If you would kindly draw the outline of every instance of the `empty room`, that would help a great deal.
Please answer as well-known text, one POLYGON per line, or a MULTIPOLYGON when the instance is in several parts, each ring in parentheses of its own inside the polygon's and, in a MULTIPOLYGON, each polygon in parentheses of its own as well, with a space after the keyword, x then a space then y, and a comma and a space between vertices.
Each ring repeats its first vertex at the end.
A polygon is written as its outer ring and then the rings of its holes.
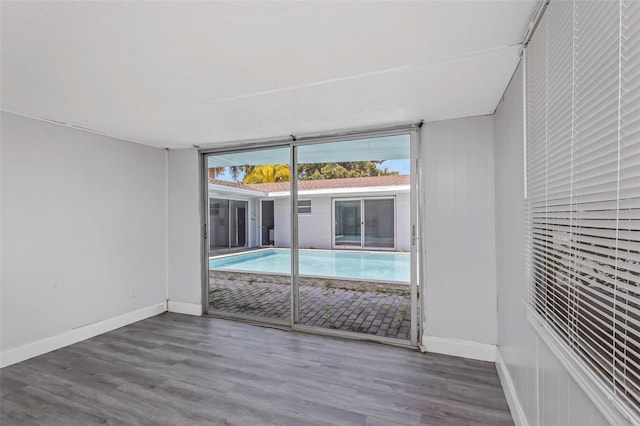
POLYGON ((577 425, 640 425, 640 0, 402 1, 0 1, 0 425, 577 425))

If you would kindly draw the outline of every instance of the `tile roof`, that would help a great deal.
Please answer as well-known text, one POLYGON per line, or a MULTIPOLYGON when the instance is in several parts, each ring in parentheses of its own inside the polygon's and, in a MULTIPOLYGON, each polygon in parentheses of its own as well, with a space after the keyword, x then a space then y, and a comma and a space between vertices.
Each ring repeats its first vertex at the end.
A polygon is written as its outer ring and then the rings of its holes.
POLYGON ((249 186, 241 183, 221 180, 209 177, 208 182, 211 184, 236 188, 243 189, 251 189, 249 186))
MULTIPOLYGON (((324 179, 320 180, 309 180, 299 181, 299 190, 335 189, 342 188, 357 188, 381 186, 398 186, 410 184, 410 175, 391 175, 389 176, 361 177, 357 178, 324 179)), ((209 183, 224 186, 263 192, 267 193, 274 192, 283 192, 289 190, 290 182, 263 183, 261 184, 245 184, 225 181, 209 178, 209 183)))

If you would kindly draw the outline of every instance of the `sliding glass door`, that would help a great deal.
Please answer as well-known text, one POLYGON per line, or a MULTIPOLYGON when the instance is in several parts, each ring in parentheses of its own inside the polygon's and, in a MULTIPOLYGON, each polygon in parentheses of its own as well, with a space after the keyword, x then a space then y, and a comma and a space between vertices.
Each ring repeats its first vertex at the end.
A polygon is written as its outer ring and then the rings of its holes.
POLYGON ((333 243, 335 248, 395 249, 395 234, 396 230, 395 213, 395 198, 373 198, 352 200, 334 199, 334 228, 333 243))
POLYGON ((249 233, 247 216, 248 214, 248 201, 242 201, 210 197, 209 202, 209 249, 212 251, 243 247, 247 246, 248 241, 247 238, 249 233))
POLYGON ((269 149, 241 150, 208 154, 205 159, 208 170, 206 195, 209 212, 207 225, 208 269, 207 284, 208 312, 217 315, 277 323, 301 330, 305 329, 346 336, 356 333, 380 341, 390 340, 417 343, 418 310, 417 213, 416 129, 405 132, 381 132, 355 138, 330 138, 291 142, 284 146, 269 149))

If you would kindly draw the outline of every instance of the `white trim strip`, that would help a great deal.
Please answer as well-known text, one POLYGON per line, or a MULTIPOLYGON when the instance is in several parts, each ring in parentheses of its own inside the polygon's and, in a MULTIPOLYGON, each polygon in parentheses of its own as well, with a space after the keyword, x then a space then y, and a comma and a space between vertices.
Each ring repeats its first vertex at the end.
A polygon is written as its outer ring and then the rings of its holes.
MULTIPOLYGON (((401 193, 410 192, 410 185, 390 185, 388 186, 354 187, 342 188, 333 188, 319 189, 301 190, 298 192, 299 196, 327 195, 344 194, 358 194, 381 193, 401 193)), ((265 193, 268 198, 274 198, 289 197, 290 193, 287 191, 281 191, 277 192, 271 192, 265 193)))
POLYGON ((449 355, 458 357, 467 358, 483 361, 495 362, 496 358, 496 346, 494 345, 450 338, 446 338, 430 336, 423 336, 422 345, 427 352, 449 355))
POLYGON ((379 343, 396 346, 407 348, 417 348, 409 340, 368 334, 341 330, 337 329, 332 329, 314 326, 310 326, 301 324, 294 324, 291 330, 307 333, 341 338, 368 342, 379 343))
POLYGON ((161 302, 130 312, 70 330, 63 333, 7 350, 0 354, 0 366, 1 368, 62 348, 116 329, 160 314, 166 311, 166 302, 161 302))
POLYGON ((370 127, 372 126, 352 128, 348 130, 340 130, 315 134, 308 133, 295 135, 295 141, 290 135, 273 138, 228 141, 220 143, 209 143, 200 145, 200 152, 206 154, 215 154, 236 152, 250 150, 256 150, 304 145, 336 141, 344 141, 356 138, 378 137, 388 135, 397 135, 405 132, 408 133, 413 129, 422 125, 423 120, 417 122, 389 124, 380 126, 370 127))
POLYGON ((197 303, 178 302, 176 301, 168 300, 167 305, 167 312, 197 316, 202 316, 203 313, 201 304, 197 303))
POLYGON ((524 411, 517 394, 515 386, 511 377, 507 366, 501 354, 499 346, 496 350, 496 358, 495 362, 498 375, 507 400, 512 417, 516 426, 529 426, 524 411))

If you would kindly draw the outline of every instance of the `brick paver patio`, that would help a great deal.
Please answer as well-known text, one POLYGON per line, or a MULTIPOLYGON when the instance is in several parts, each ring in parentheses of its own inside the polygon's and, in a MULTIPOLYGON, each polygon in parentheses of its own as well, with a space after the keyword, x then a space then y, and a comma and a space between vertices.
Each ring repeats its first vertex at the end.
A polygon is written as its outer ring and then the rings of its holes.
MULTIPOLYGON (((407 293, 390 290, 372 291, 300 285, 300 324, 402 339, 409 339, 410 327, 410 297, 407 293)), ((210 279, 210 309, 214 311, 290 321, 290 286, 279 283, 232 279, 210 279)))

